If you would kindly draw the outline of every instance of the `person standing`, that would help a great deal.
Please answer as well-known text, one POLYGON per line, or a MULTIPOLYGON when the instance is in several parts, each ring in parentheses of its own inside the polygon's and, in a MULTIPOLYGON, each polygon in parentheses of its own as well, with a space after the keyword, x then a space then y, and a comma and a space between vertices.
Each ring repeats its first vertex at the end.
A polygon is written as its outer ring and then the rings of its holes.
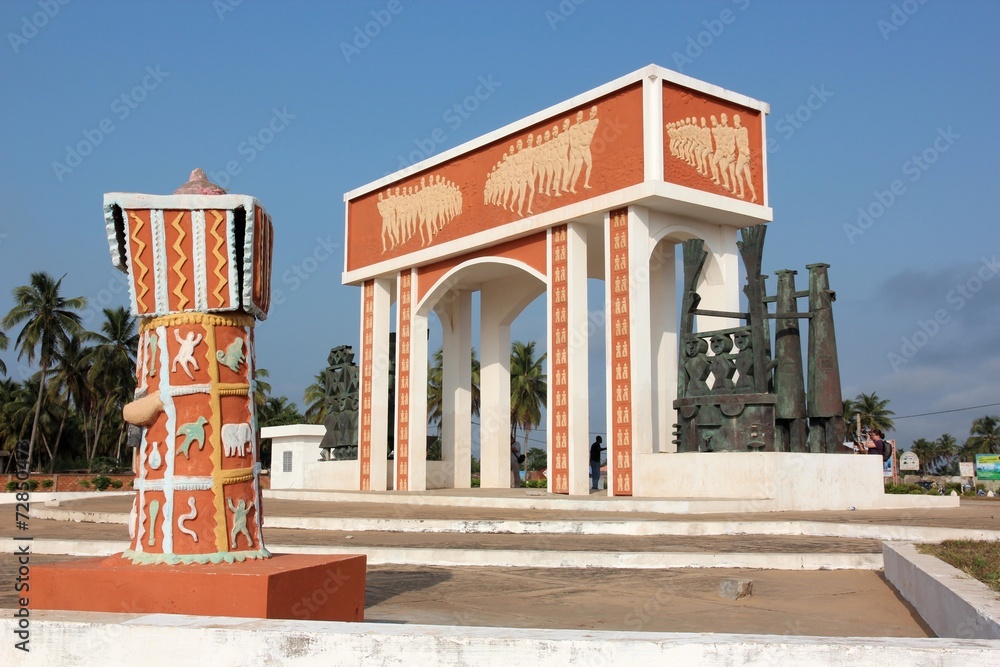
POLYGON ((597 436, 594 443, 590 447, 591 488, 593 490, 597 490, 599 485, 601 462, 601 452, 606 451, 606 447, 602 446, 602 440, 601 436, 597 436))
POLYGON ((520 455, 520 448, 516 440, 512 436, 510 449, 511 451, 510 457, 511 475, 511 488, 521 488, 520 466, 522 459, 520 455))

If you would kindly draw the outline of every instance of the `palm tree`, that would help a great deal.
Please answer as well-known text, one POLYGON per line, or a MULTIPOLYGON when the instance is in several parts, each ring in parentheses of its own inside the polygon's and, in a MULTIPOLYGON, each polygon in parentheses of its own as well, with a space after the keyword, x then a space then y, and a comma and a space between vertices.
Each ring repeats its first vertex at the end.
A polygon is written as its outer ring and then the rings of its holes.
POLYGON ((843 400, 843 415, 846 431, 849 437, 856 433, 856 416, 858 412, 857 402, 845 397, 843 400))
POLYGON ((935 452, 936 445, 924 438, 920 438, 912 442, 910 450, 919 458, 921 468, 925 474, 928 470, 932 465, 936 457, 935 452))
MULTIPOLYGON (((108 404, 118 416, 125 404, 134 398, 134 391, 136 383, 136 354, 139 341, 136 320, 124 306, 113 309, 103 309, 105 320, 102 324, 100 332, 87 332, 85 336, 88 341, 95 343, 88 356, 92 364, 91 371, 91 381, 96 390, 101 383, 106 389, 104 395, 111 399, 108 404)), ((116 461, 120 459, 121 447, 127 431, 127 424, 121 419, 119 423, 115 457, 116 461)))
POLYGON ((40 378, 28 451, 28 465, 30 469, 44 394, 46 376, 58 346, 67 342, 70 337, 80 332, 80 316, 76 311, 85 307, 86 299, 82 297, 65 298, 60 293, 62 278, 56 281, 43 271, 31 274, 30 284, 13 289, 15 305, 2 320, 2 326, 7 329, 24 324, 15 342, 19 352, 18 358, 24 358, 32 364, 37 356, 39 362, 40 378))
POLYGON ((856 397, 854 405, 855 412, 860 414, 862 427, 866 427, 870 429, 876 429, 886 432, 894 428, 892 417, 895 413, 887 408, 890 399, 880 399, 874 391, 870 394, 861 393, 856 397))
POLYGON ((961 455, 964 460, 975 461, 975 454, 993 454, 1000 453, 1000 417, 987 415, 973 421, 970 431, 970 436, 961 450, 961 455))
MULTIPOLYGON (((88 461, 92 459, 91 434, 86 428, 100 399, 102 388, 94 387, 91 357, 92 350, 82 348, 80 336, 72 338, 57 351, 51 377, 52 387, 50 391, 52 395, 59 396, 67 409, 62 414, 59 430, 51 456, 49 472, 53 472, 63 429, 71 405, 84 424, 84 456, 88 461)), ((98 431, 95 427, 93 444, 95 451, 98 431)))
POLYGON ((933 442, 934 448, 933 452, 935 469, 939 469, 945 466, 950 462, 957 452, 958 446, 957 440, 951 434, 945 433, 933 442))
MULTIPOLYGON (((439 349, 433 356, 433 364, 428 365, 427 411, 428 419, 428 424, 433 427, 437 427, 439 437, 442 418, 443 402, 443 349, 439 349)), ((471 411, 473 415, 479 416, 481 407, 480 382, 480 362, 477 356, 475 348, 471 348, 471 377, 470 381, 471 401, 471 411)))
POLYGON ((254 398, 255 409, 258 414, 258 426, 261 425, 260 413, 264 408, 268 400, 272 388, 270 384, 265 378, 269 378, 269 371, 263 368, 257 367, 254 372, 254 381, 255 385, 254 398))
MULTIPOLYGON (((0 331, 0 350, 6 350, 9 344, 9 339, 7 335, 2 331, 0 331)), ((7 374, 7 369, 5 364, 1 358, 0 361, 0 374, 5 375, 7 374)))
POLYGON ((546 355, 535 358, 535 341, 524 343, 517 341, 512 344, 510 367, 511 408, 511 437, 513 438, 519 426, 524 432, 524 446, 521 451, 527 451, 528 435, 531 429, 537 427, 541 420, 541 408, 545 406, 547 394, 547 378, 542 369, 546 355))
POLYGON ((314 376, 314 382, 305 388, 303 399, 306 406, 305 417, 307 423, 314 424, 324 424, 328 412, 327 397, 325 379, 325 372, 322 371, 314 376))

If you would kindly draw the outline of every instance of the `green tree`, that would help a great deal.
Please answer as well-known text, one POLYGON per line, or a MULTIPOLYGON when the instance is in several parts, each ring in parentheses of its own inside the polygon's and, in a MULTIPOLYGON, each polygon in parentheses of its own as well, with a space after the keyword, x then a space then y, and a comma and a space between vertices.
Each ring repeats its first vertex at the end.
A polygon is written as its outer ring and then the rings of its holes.
POLYGON ((46 384, 46 377, 58 347, 66 343, 70 337, 81 332, 80 315, 76 312, 85 306, 86 300, 82 297, 67 298, 60 294, 62 279, 54 280, 45 272, 35 272, 31 276, 29 285, 16 287, 13 291, 15 305, 2 320, 2 326, 7 330, 24 324, 15 342, 19 353, 18 357, 33 363, 37 356, 40 376, 27 458, 30 470, 46 384))
POLYGON ((269 371, 263 368, 256 368, 254 371, 254 401, 255 409, 258 415, 258 425, 261 425, 260 413, 265 407, 272 389, 271 384, 265 379, 269 377, 269 371))
POLYGON ((847 435, 850 436, 856 433, 856 416, 858 411, 856 402, 846 397, 843 401, 843 412, 847 435))
MULTIPOLYGON (((0 329, 0 350, 6 350, 9 345, 9 339, 7 335, 0 329)), ((0 375, 7 375, 7 370, 6 365, 2 359, 0 359, 0 375)))
MULTIPOLYGON (((52 383, 51 394, 61 399, 66 408, 62 416, 59 429, 60 436, 70 409, 75 409, 75 414, 83 423, 84 445, 83 457, 89 461, 93 455, 92 449, 96 451, 96 438, 100 430, 94 423, 96 419, 95 410, 104 397, 95 390, 91 352, 82 346, 80 337, 73 337, 57 351, 52 372, 52 383), (96 429, 92 433, 87 429, 87 425, 94 425, 96 429)), ((51 455, 49 473, 54 472, 58 450, 62 438, 57 436, 51 455)), ((71 452, 71 456, 78 456, 81 452, 71 452)))
POLYGON ((935 450, 937 446, 924 438, 920 438, 912 442, 910 450, 919 458, 921 470, 925 473, 928 473, 936 458, 935 450))
POLYGON ((933 465, 936 472, 940 472, 942 468, 947 467, 952 461, 958 450, 958 443, 954 436, 946 432, 933 442, 934 447, 933 452, 933 465))
POLYGON ((894 423, 892 419, 894 412, 888 409, 889 399, 880 399, 876 392, 869 394, 860 393, 856 398, 854 404, 854 412, 861 415, 861 423, 863 428, 876 429, 886 432, 894 429, 894 423))
MULTIPOLYGON (((433 363, 428 364, 427 412, 429 425, 436 428, 440 436, 443 413, 443 349, 438 349, 433 356, 433 363)), ((471 348, 471 377, 470 381, 471 395, 471 413, 477 417, 480 413, 481 402, 480 387, 480 363, 475 348, 471 348)))
POLYGON ((535 349, 536 343, 533 341, 526 343, 515 341, 512 346, 510 366, 511 413, 511 437, 515 438, 517 427, 524 431, 524 444, 521 452, 527 451, 528 436, 531 430, 537 427, 541 421, 541 409, 546 405, 547 391, 547 379, 543 367, 546 355, 535 358, 535 349))
MULTIPOLYGON (((113 309, 103 309, 104 319, 99 332, 86 332, 85 339, 94 344, 88 355, 91 364, 90 377, 92 388, 105 397, 104 406, 111 413, 104 418, 108 422, 114 424, 117 434, 114 459, 120 461, 122 444, 125 439, 128 425, 120 417, 123 406, 134 398, 136 382, 136 356, 139 340, 136 320, 124 306, 113 309)), ((91 460, 97 449, 96 444, 87 461, 91 460)))
POLYGON ((975 461, 975 454, 995 454, 1000 453, 1000 417, 987 415, 974 420, 970 430, 970 436, 966 441, 960 452, 961 458, 966 461, 975 461))
POLYGON ((547 452, 543 449, 535 447, 531 447, 527 452, 525 465, 528 470, 537 471, 545 469, 547 466, 547 452))
POLYGON ((303 398, 306 408, 304 415, 307 423, 314 424, 324 424, 328 411, 326 396, 325 373, 326 372, 322 371, 314 376, 314 382, 305 388, 303 398))

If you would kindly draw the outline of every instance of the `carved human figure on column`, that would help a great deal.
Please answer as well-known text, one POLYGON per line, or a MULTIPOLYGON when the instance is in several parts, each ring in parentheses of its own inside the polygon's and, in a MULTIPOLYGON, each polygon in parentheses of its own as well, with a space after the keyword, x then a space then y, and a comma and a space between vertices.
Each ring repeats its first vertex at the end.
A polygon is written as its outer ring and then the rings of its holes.
POLYGON ((701 396, 709 393, 709 388, 706 381, 710 373, 710 362, 707 356, 708 344, 702 339, 692 337, 685 342, 685 351, 687 356, 684 366, 688 379, 686 390, 687 396, 701 396))
POLYGON ((711 370, 714 380, 712 393, 729 393, 733 391, 734 385, 732 378, 737 369, 735 363, 729 358, 728 353, 732 350, 733 342, 729 335, 717 334, 711 337, 711 345, 714 355, 711 360, 711 370))
POLYGON ((753 352, 751 338, 748 331, 740 331, 734 334, 733 339, 736 347, 739 351, 734 359, 735 366, 738 376, 735 385, 735 391, 738 393, 748 393, 754 391, 753 372, 753 352))

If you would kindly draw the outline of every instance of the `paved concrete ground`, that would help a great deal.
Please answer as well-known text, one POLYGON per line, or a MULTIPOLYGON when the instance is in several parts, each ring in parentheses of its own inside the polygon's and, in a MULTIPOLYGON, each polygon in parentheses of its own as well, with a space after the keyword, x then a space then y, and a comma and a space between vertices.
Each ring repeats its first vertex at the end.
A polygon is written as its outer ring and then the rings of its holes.
MULTIPOLYGON (((933 636, 877 571, 651 570, 555 569, 379 565, 368 567, 366 619, 386 622, 580 629, 755 633, 833 636, 933 636), (754 580, 753 596, 737 602, 719 597, 719 583, 730 576, 754 580)), ((265 538, 272 544, 444 547, 467 549, 516 548, 538 550, 745 552, 816 552, 877 553, 878 541, 841 538, 755 535, 631 537, 627 536, 438 534, 267 529, 265 538)), ((1000 530, 1000 502, 964 501, 958 509, 833 512, 796 512, 711 515, 624 514, 620 512, 504 509, 399 505, 372 503, 288 501, 270 499, 265 510, 268 515, 421 519, 509 519, 529 521, 562 520, 759 521, 799 520, 1000 530)), ((30 534, 37 538, 128 540, 124 524, 96 524, 30 519, 30 534)), ((132 505, 129 497, 100 497, 62 503, 60 508, 126 514, 132 505)), ((15 605, 13 581, 17 567, 14 556, 0 554, 0 607, 15 605)), ((11 520, 0 520, 0 536, 17 535, 10 506, 11 520)), ((31 564, 59 561, 67 557, 34 555, 31 564)))
MULTIPOLYGON (((934 635, 876 571, 832 571, 798 572, 746 570, 567 570, 470 567, 460 568, 398 566, 369 566, 366 595, 366 620, 378 622, 507 627, 682 632, 751 633, 818 636, 929 637, 934 635), (750 578, 754 583, 752 597, 734 601, 719 597, 720 581, 729 577, 750 578)), ((17 566, 15 556, 0 554, 0 609, 17 606, 13 584, 17 566)), ((69 557, 34 555, 30 565, 64 561, 69 557)))

